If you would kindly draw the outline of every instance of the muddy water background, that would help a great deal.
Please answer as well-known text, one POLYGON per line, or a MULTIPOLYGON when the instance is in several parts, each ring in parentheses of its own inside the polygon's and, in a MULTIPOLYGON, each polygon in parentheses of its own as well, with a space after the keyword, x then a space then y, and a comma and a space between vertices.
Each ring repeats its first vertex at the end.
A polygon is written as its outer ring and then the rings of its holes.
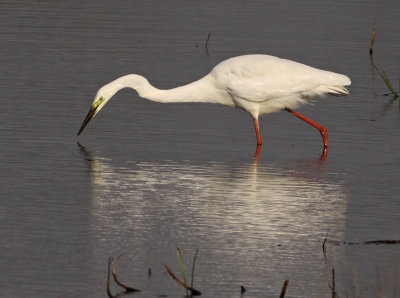
POLYGON ((379 8, 374 62, 384 69, 396 87, 399 75, 400 45, 399 23, 400 5, 399 1, 296 1, 209 2, 181 1, 77 1, 59 2, 3 1, 0 5, 1 70, 0 151, 0 269, 0 297, 103 297, 105 293, 108 256, 124 254, 117 272, 125 282, 144 291, 136 297, 154 297, 161 294, 177 297, 185 293, 165 272, 162 264, 169 264, 174 271, 179 271, 175 248, 182 248, 186 268, 190 268, 195 249, 199 248, 194 285, 207 297, 240 297, 240 285, 247 287, 246 297, 278 296, 285 279, 290 279, 287 297, 324 297, 330 295, 331 269, 335 267, 338 295, 370 297, 382 294, 392 297, 400 296, 400 253, 397 245, 347 245, 351 242, 400 238, 399 202, 400 154, 399 102, 383 96, 388 91, 378 76, 371 71, 368 49, 373 21, 379 8), (328 128, 331 146, 327 162, 320 162, 321 140, 317 132, 287 113, 282 112, 261 119, 263 146, 258 164, 254 164, 255 139, 251 118, 244 112, 220 106, 197 104, 165 105, 142 100, 131 90, 122 90, 84 131, 77 146, 76 133, 99 87, 123 74, 138 73, 146 76, 156 87, 169 88, 184 84, 203 76, 218 62, 229 57, 249 53, 266 53, 299 61, 313 66, 346 74, 352 78, 351 96, 344 98, 329 97, 300 111, 328 128), (329 235, 326 256, 320 248, 327 231, 329 235), (203 46, 210 31, 208 56, 203 46), (152 269, 152 277, 147 276, 148 267, 152 269))

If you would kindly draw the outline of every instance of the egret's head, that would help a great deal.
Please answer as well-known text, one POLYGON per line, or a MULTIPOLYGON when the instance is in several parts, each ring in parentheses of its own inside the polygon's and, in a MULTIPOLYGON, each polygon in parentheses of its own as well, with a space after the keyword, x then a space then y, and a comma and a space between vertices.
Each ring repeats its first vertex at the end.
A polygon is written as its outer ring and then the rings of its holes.
POLYGON ((82 132, 89 122, 106 104, 120 89, 127 87, 137 90, 139 94, 144 90, 146 90, 150 88, 147 80, 143 77, 135 74, 131 74, 119 78, 105 85, 99 89, 88 113, 79 130, 78 135, 82 132))
POLYGON ((78 137, 80 134, 84 129, 90 121, 104 106, 110 98, 111 97, 105 97, 107 92, 103 94, 100 89, 96 96, 88 113, 82 124, 78 133, 78 137))

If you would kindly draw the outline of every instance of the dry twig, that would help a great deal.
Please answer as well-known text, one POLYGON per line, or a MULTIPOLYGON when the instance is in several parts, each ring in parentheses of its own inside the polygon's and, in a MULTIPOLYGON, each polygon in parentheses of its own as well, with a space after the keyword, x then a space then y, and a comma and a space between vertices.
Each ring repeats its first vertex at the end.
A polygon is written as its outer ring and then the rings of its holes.
POLYGON ((285 280, 280 296, 280 298, 284 298, 287 288, 288 288, 289 280, 285 280))
POLYGON ((375 39, 376 28, 377 16, 375 18, 374 25, 372 33, 372 35, 370 47, 370 56, 373 56, 374 45, 375 39))
POLYGON ((330 287, 332 291, 332 298, 334 298, 338 297, 335 289, 335 272, 333 267, 332 270, 332 286, 330 286, 330 287))
POLYGON ((125 289, 126 292, 136 292, 141 291, 141 290, 130 287, 124 284, 118 280, 116 271, 116 267, 117 263, 121 256, 121 254, 113 263, 112 270, 111 272, 113 276, 115 282, 120 286, 125 289))
POLYGON ((327 241, 328 233, 327 231, 326 236, 323 242, 322 248, 324 253, 326 253, 326 246, 325 245, 327 241))
POLYGON ((114 297, 111 293, 110 288, 110 280, 111 266, 113 259, 114 258, 110 257, 108 259, 108 268, 107 285, 107 293, 109 297, 109 298, 113 298, 114 297))
POLYGON ((164 265, 164 266, 168 272, 175 281, 186 289, 190 291, 192 295, 197 296, 201 295, 201 292, 200 292, 193 288, 188 286, 182 281, 177 277, 176 276, 172 271, 167 265, 164 265))
POLYGON ((194 272, 195 264, 198 252, 198 248, 197 247, 196 251, 193 261, 192 267, 191 282, 191 286, 190 286, 193 290, 194 278, 194 272))
POLYGON ((207 38, 205 45, 205 49, 206 49, 207 56, 209 56, 208 45, 210 39, 211 33, 212 32, 209 32, 207 38))

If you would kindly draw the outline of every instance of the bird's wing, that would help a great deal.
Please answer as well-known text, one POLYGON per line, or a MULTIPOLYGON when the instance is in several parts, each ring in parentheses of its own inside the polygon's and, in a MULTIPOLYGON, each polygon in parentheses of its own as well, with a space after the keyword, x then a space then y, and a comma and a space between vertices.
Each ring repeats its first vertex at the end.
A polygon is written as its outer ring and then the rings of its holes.
POLYGON ((279 59, 279 64, 275 60, 246 65, 232 69, 227 76, 226 86, 229 93, 234 97, 238 97, 249 101, 260 102, 273 98, 277 98, 284 97, 299 93, 308 91, 318 87, 320 84, 320 80, 318 76, 320 70, 298 63, 283 59, 279 59))

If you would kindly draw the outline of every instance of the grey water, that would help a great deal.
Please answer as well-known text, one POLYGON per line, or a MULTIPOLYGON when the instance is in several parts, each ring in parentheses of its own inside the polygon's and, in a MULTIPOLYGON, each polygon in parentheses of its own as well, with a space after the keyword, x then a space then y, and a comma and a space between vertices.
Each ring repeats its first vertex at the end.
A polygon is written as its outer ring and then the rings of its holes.
MULTIPOLYGON (((202 292, 202 297, 278 297, 285 279, 290 279, 286 297, 331 297, 332 271, 334 267, 336 291, 342 297, 400 297, 400 245, 362 245, 364 241, 400 239, 400 102, 382 94, 389 91, 371 65, 369 47, 374 19, 378 14, 374 59, 398 88, 400 52, 400 1, 393 1, 116 1, 4 1, 0 5, 0 103, 0 297, 106 297, 107 267, 108 257, 122 255, 117 268, 120 281, 143 291, 128 296, 143 297, 184 297, 185 291, 165 272, 164 263, 180 276, 176 248, 181 248, 187 275, 190 279, 193 258, 198 248, 193 286, 202 292), (161 104, 140 99, 133 90, 123 90, 96 116, 77 140, 76 134, 99 87, 120 76, 130 73, 143 74, 158 88, 170 88, 190 82, 208 73, 215 64, 229 57, 251 53, 263 53, 295 60, 312 66, 345 74, 353 80, 348 98, 327 97, 299 111, 328 128, 331 146, 326 161, 320 160, 322 141, 317 131, 284 111, 260 119, 263 146, 258 161, 254 160, 256 142, 251 117, 242 111, 209 104, 161 104), (321 247, 327 233, 326 254, 321 247), (240 285, 248 290, 241 296, 240 285), (205 44, 209 32, 208 53, 205 44)), ((112 282, 111 293, 116 294, 123 290, 112 282)))

